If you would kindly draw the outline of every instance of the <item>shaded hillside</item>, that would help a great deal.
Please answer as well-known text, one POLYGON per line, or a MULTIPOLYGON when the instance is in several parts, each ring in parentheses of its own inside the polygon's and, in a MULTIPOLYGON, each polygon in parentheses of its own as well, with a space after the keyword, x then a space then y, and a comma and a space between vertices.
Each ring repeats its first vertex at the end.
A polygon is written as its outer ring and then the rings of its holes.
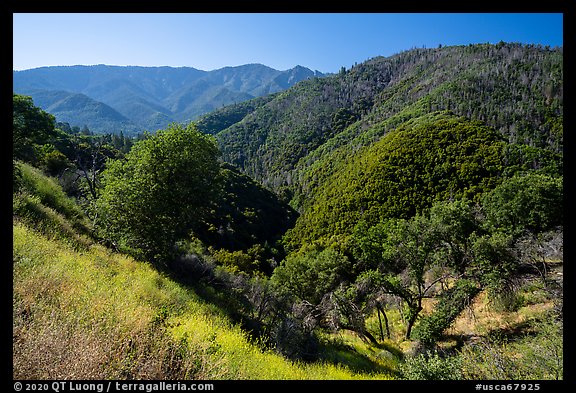
MULTIPOLYGON (((47 99, 56 91, 65 91, 71 93, 79 93, 112 108, 131 122, 137 131, 155 131, 174 121, 188 122, 203 114, 225 106, 267 94, 277 92, 292 86, 301 80, 324 75, 299 66, 282 72, 260 64, 250 64, 236 67, 227 67, 212 71, 203 71, 188 67, 163 67, 109 66, 105 65, 87 66, 68 66, 46 67, 13 72, 14 93, 30 95, 35 99, 41 98, 41 107, 46 110, 56 103, 47 99)), ((121 121, 109 123, 106 119, 94 115, 90 108, 82 108, 83 100, 79 100, 74 104, 77 108, 75 116, 54 109, 51 113, 55 115, 59 121, 67 121, 72 125, 87 126, 97 132, 117 132, 121 129, 129 131, 121 121), (71 121, 63 120, 64 116, 71 121)), ((70 99, 79 98, 72 95, 70 99)))
POLYGON ((231 250, 247 249, 257 244, 274 244, 294 224, 297 214, 290 206, 281 202, 275 194, 261 186, 255 181, 228 164, 223 164, 220 175, 223 180, 222 190, 219 198, 213 209, 216 214, 212 219, 209 227, 201 237, 209 244, 231 250))

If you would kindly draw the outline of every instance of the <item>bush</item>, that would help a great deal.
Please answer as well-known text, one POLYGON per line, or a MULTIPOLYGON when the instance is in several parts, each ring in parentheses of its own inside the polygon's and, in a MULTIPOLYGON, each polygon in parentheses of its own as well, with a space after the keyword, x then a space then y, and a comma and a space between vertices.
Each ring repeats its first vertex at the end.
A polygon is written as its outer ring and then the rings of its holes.
POLYGON ((66 156, 61 152, 52 148, 44 154, 41 158, 41 165, 47 174, 51 176, 58 176, 63 173, 64 170, 72 166, 72 164, 66 156))
POLYGON ((342 277, 349 273, 351 265, 349 260, 346 256, 331 248, 328 248, 321 251, 317 250, 307 251, 290 255, 284 260, 283 264, 276 268, 271 279, 278 287, 289 291, 301 300, 305 300, 314 304, 318 304, 324 295, 335 288, 342 281, 342 277))
POLYGON ((402 377, 409 380, 457 380, 462 378, 460 359, 456 357, 442 357, 436 352, 425 354, 420 354, 414 357, 406 358, 405 362, 401 365, 400 370, 402 377))
POLYGON ((416 327, 414 331, 414 338, 418 339, 424 344, 429 346, 433 344, 441 338, 442 334, 452 323, 480 290, 480 288, 473 282, 469 280, 459 280, 453 287, 441 295, 439 302, 432 314, 423 318, 416 327))

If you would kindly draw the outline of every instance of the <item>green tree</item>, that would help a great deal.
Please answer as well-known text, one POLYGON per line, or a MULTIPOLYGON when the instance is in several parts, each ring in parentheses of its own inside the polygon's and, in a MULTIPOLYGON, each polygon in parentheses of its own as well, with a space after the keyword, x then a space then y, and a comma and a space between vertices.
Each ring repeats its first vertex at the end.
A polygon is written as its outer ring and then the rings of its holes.
POLYGON ((31 97, 17 94, 13 94, 13 158, 29 161, 35 160, 35 150, 37 146, 46 143, 51 137, 56 135, 55 128, 55 120, 54 116, 35 106, 31 97))
POLYGON ((467 279, 460 279, 454 283, 452 287, 445 291, 439 296, 438 303, 431 314, 421 319, 416 327, 414 331, 414 336, 420 340, 425 346, 430 346, 442 337, 442 333, 447 329, 458 316, 479 292, 480 288, 477 282, 467 279))
POLYGON ((13 93, 13 130, 12 134, 13 152, 13 161, 12 165, 13 177, 13 190, 17 190, 20 186, 21 178, 21 172, 17 164, 17 159, 33 163, 37 160, 37 151, 39 146, 49 141, 50 137, 55 136, 55 117, 35 106, 31 97, 13 93))
POLYGON ((545 231, 557 226, 563 225, 563 190, 562 177, 555 178, 548 175, 535 172, 531 172, 525 175, 517 175, 508 179, 483 197, 482 203, 486 216, 488 225, 493 231, 497 230, 515 236, 521 235, 523 231, 527 230, 534 233, 545 231))
POLYGON ((417 215, 410 220, 398 219, 392 219, 370 228, 369 233, 371 241, 361 245, 365 250, 365 254, 378 258, 372 262, 372 268, 359 276, 359 280, 365 279, 367 274, 381 288, 382 292, 394 295, 402 299, 407 309, 406 326, 406 339, 410 339, 412 329, 422 309, 422 303, 423 299, 430 296, 430 291, 439 280, 435 280, 430 283, 426 281, 426 274, 436 263, 436 252, 441 244, 437 229, 429 218, 422 215, 417 215))
POLYGON ((61 152, 53 147, 55 146, 47 144, 42 147, 41 167, 48 175, 53 176, 58 176, 64 172, 64 171, 72 166, 72 162, 61 152))
MULTIPOLYGON (((404 303, 408 311, 407 318, 406 338, 410 338, 413 327, 422 308, 423 298, 440 296, 440 305, 438 313, 427 324, 425 338, 430 342, 441 333, 461 311, 460 304, 451 300, 459 295, 459 300, 472 298, 477 292, 477 287, 473 284, 463 287, 463 291, 451 293, 459 286, 449 288, 448 281, 467 283, 468 270, 479 256, 482 265, 473 270, 480 275, 490 271, 504 253, 492 242, 483 238, 487 244, 481 247, 482 243, 474 244, 481 231, 481 225, 475 209, 469 201, 464 199, 451 202, 436 202, 426 214, 417 215, 410 219, 390 219, 371 227, 362 222, 357 225, 354 235, 355 243, 354 255, 360 260, 357 268, 362 272, 358 277, 356 283, 372 292, 374 298, 386 293, 399 297, 404 303)), ((477 276, 472 275, 473 283, 477 276)))
POLYGON ((220 168, 217 160, 218 150, 212 138, 199 132, 194 125, 183 126, 174 124, 152 136, 136 143, 124 160, 113 161, 103 173, 103 189, 97 203, 97 227, 102 235, 112 241, 130 248, 145 257, 158 261, 164 260, 169 256, 175 241, 186 236, 203 222, 210 214, 210 206, 216 192, 220 168))
POLYGON ((289 291, 296 296, 299 300, 303 300, 315 305, 319 304, 323 296, 327 293, 335 289, 350 269, 351 265, 349 260, 346 256, 331 248, 327 248, 323 250, 315 250, 296 253, 288 256, 280 266, 275 269, 272 280, 278 287, 289 291))
POLYGON ((436 229, 441 245, 437 252, 437 258, 442 265, 454 271, 455 274, 463 275, 468 267, 473 261, 471 238, 473 234, 482 233, 481 221, 478 215, 478 209, 468 199, 463 199, 449 202, 437 202, 431 207, 429 212, 431 224, 436 229))

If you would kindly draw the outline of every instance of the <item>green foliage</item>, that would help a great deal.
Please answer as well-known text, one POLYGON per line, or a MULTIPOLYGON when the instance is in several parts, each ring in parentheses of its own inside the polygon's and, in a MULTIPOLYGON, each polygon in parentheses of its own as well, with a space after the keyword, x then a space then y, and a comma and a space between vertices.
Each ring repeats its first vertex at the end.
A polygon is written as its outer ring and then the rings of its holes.
MULTIPOLYGON (((122 135, 95 136, 88 130, 61 123, 54 130, 52 118, 35 107, 29 98, 14 95, 15 156, 25 159, 66 184, 66 191, 78 198, 85 212, 66 196, 58 183, 31 166, 13 161, 14 223, 34 226, 43 234, 90 253, 90 241, 77 233, 88 233, 87 212, 102 240, 159 265, 186 283, 199 288, 253 336, 290 358, 311 360, 319 355, 317 329, 350 329, 367 345, 379 348, 374 332, 379 330, 383 341, 382 313, 388 330, 388 311, 395 324, 405 323, 405 340, 417 339, 428 349, 443 340, 445 332, 477 293, 487 289, 494 312, 509 312, 523 305, 516 291, 520 275, 538 271, 546 288, 547 256, 558 253, 563 224, 562 97, 560 53, 504 43, 493 45, 414 50, 385 59, 379 57, 328 78, 305 81, 291 90, 219 110, 199 121, 200 127, 173 125, 155 135, 142 135, 136 143, 122 135), (241 168, 219 162, 215 138, 204 133, 215 133, 227 159, 241 168), (252 174, 282 196, 276 195, 244 173, 252 174), (277 241, 294 222, 281 244, 277 241), (301 216, 285 203, 290 200, 301 216), (433 310, 421 316, 429 304, 433 310), (367 317, 374 321, 368 330, 367 317)), ((534 375, 562 378, 559 327, 534 325, 534 329, 550 336, 540 347, 526 337, 512 350, 491 343, 450 356, 433 353, 408 358, 399 371, 408 379, 450 379, 474 376, 485 378, 534 375), (552 371, 539 374, 526 365, 512 370, 517 357, 552 371), (493 361, 498 367, 486 366, 474 374, 473 364, 493 361)), ((176 370, 192 371, 184 361, 192 344, 204 343, 197 354, 216 362, 232 354, 230 375, 243 375, 245 368, 235 361, 249 354, 262 358, 241 336, 187 319, 181 312, 188 306, 157 288, 172 285, 158 277, 134 285, 146 304, 144 330, 160 342, 159 346, 139 346, 139 357, 155 350, 174 357, 176 370)), ((110 265, 108 258, 100 255, 93 265, 110 265)), ((30 259, 19 243, 19 262, 30 259)), ((250 363, 252 373, 260 364, 250 363)))
POLYGON ((275 97, 275 94, 270 94, 263 97, 256 98, 239 103, 231 104, 219 109, 217 109, 199 117, 195 122, 199 130, 204 133, 213 135, 223 130, 240 121, 249 114, 253 112, 257 108, 264 105, 275 97))
POLYGON ((292 226, 298 214, 290 206, 280 201, 276 195, 230 165, 224 163, 221 167, 219 177, 221 183, 217 196, 213 198, 210 217, 207 219, 205 229, 197 229, 197 236, 208 244, 216 248, 224 248, 231 251, 240 250, 246 250, 257 244, 275 244, 287 229, 292 226))
POLYGON ((148 265, 94 243, 80 252, 61 241, 41 234, 26 225, 15 223, 13 230, 13 258, 14 270, 13 293, 13 373, 15 378, 30 378, 41 379, 90 377, 96 379, 194 379, 198 380, 221 379, 387 379, 391 376, 384 370, 379 373, 358 372, 342 366, 315 362, 311 363, 293 362, 253 342, 238 324, 233 323, 221 309, 205 301, 190 287, 178 283, 148 265))
POLYGON ((454 286, 443 292, 438 299, 438 303, 431 314, 421 319, 414 329, 414 338, 420 340, 424 345, 429 346, 433 345, 437 341, 442 338, 442 334, 471 302, 475 295, 479 293, 480 288, 474 281, 466 279, 461 279, 455 282, 454 286))
POLYGON ((442 261, 440 264, 451 269, 460 274, 464 274, 474 259, 471 250, 471 240, 475 234, 482 233, 482 221, 479 217, 478 210, 469 200, 463 199, 450 202, 436 202, 430 209, 429 213, 432 224, 437 229, 437 235, 442 241, 443 245, 437 251, 437 259, 442 261))
POLYGON ((545 149, 517 143, 510 143, 505 147, 504 158, 506 166, 502 174, 505 177, 510 177, 519 172, 524 172, 535 171, 552 176, 557 176, 563 174, 563 155, 546 149, 545 149))
POLYGON ((422 354, 412 357, 407 358, 400 368, 402 377, 409 380, 457 380, 462 379, 461 365, 458 357, 443 357, 437 352, 426 354, 422 354))
POLYGON ((455 46, 426 49, 413 49, 388 57, 377 57, 357 65, 346 71, 317 80, 304 81, 256 108, 239 121, 217 134, 225 160, 237 165, 244 171, 275 191, 287 189, 289 195, 302 193, 294 206, 299 209, 317 183, 330 176, 343 160, 361 147, 370 145, 408 119, 437 111, 450 111, 456 115, 483 122, 503 135, 511 143, 523 144, 560 153, 562 149, 563 74, 562 49, 548 50, 540 46, 508 43, 500 46, 492 45, 455 46))
POLYGON ((482 285, 488 289, 493 300, 497 301, 509 299, 513 289, 512 277, 517 271, 519 266, 519 262, 513 254, 512 241, 511 237, 498 232, 480 236, 472 236, 471 240, 472 244, 473 262, 468 272, 469 275, 479 281, 482 285))
POLYGON ((284 260, 282 264, 275 269, 271 279, 282 291, 287 291, 291 293, 301 300, 305 300, 313 304, 318 304, 321 300, 323 295, 334 289, 348 274, 350 267, 350 262, 346 256, 331 248, 327 248, 323 250, 317 250, 303 251, 299 253, 290 255, 284 260))
POLYGON ((225 249, 212 250, 211 254, 219 265, 226 267, 231 273, 246 273, 253 276, 260 274, 264 272, 268 273, 272 270, 266 259, 266 250, 261 245, 257 244, 244 251, 240 250, 236 251, 229 251, 225 249))
POLYGON ((399 219, 391 219, 386 222, 374 226, 368 230, 368 239, 364 240, 361 234, 357 235, 361 256, 368 257, 367 265, 369 269, 358 277, 358 281, 370 280, 378 291, 396 296, 402 300, 407 308, 406 339, 410 339, 413 327, 422 309, 422 302, 434 285, 426 282, 426 275, 437 263, 437 250, 441 247, 442 243, 436 223, 425 216, 418 215, 409 220, 399 219))
POLYGON ((495 230, 499 230, 518 237, 525 230, 536 233, 545 231, 559 225, 563 225, 563 177, 552 177, 548 175, 539 173, 530 173, 523 175, 519 174, 507 180, 483 197, 483 206, 487 219, 487 223, 495 230))
POLYGON ((17 162, 16 167, 20 175, 19 180, 19 188, 13 195, 12 206, 13 216, 33 227, 52 238, 64 239, 75 246, 82 248, 86 246, 92 227, 81 208, 77 205, 73 199, 66 195, 55 179, 46 176, 39 170, 25 163, 17 162))
POLYGON ((51 145, 42 145, 42 152, 40 160, 40 165, 48 175, 52 176, 56 176, 62 173, 67 169, 72 167, 72 164, 68 158, 63 153, 56 149, 51 145))
POLYGON ((64 193, 61 187, 55 179, 46 176, 39 170, 26 163, 18 163, 17 165, 21 177, 19 190, 21 194, 27 194, 36 197, 40 203, 53 209, 68 219, 74 221, 82 218, 84 214, 75 201, 64 193))
MULTIPOLYGON (((14 94, 13 145, 13 157, 23 160, 41 169, 51 176, 57 177, 60 183, 68 194, 85 201, 93 201, 96 197, 99 180, 97 176, 104 166, 106 158, 119 158, 122 154, 120 148, 124 153, 131 147, 131 139, 120 136, 100 135, 95 137, 86 126, 81 131, 79 127, 72 128, 66 123, 55 123, 54 117, 35 106, 30 97, 14 94)), ((18 187, 18 172, 15 168, 13 179, 14 189, 18 187)), ((85 206, 90 204, 82 202, 85 206)))
POLYGON ((361 220, 373 225, 383 218, 408 218, 430 207, 434 201, 466 198, 477 199, 480 194, 493 188, 499 181, 499 176, 503 169, 502 150, 504 144, 497 132, 476 122, 441 114, 437 114, 409 121, 368 148, 361 150, 353 156, 324 184, 319 187, 305 205, 305 210, 297 222, 295 228, 287 233, 287 242, 294 245, 334 234, 350 235, 355 224, 361 220))
POLYGON ((103 174, 104 187, 97 203, 99 218, 97 223, 99 233, 106 238, 137 250, 147 257, 161 260, 171 252, 174 242, 199 226, 208 215, 219 172, 217 157, 218 151, 212 140, 200 132, 192 125, 185 127, 175 125, 151 137, 135 144, 125 160, 118 160, 111 163, 103 174))
POLYGON ((31 97, 13 93, 13 157, 22 160, 30 162, 35 160, 37 147, 47 142, 49 138, 55 135, 55 120, 54 116, 42 110, 34 105, 31 97))

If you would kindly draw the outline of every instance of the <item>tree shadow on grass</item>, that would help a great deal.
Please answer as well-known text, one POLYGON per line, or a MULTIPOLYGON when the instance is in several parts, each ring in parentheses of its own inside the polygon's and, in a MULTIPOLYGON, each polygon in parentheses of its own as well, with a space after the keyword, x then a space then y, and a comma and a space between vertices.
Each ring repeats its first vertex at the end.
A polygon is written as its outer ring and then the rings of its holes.
POLYGON ((370 344, 369 350, 373 353, 372 357, 358 352, 352 345, 332 340, 321 342, 319 350, 320 360, 337 365, 344 366, 355 372, 362 373, 379 373, 388 374, 394 378, 400 378, 400 373, 394 365, 402 361, 404 355, 402 351, 392 345, 386 343, 370 344), (374 360, 380 358, 381 361, 374 360))
POLYGON ((532 327, 533 321, 529 320, 515 323, 514 323, 504 327, 499 327, 488 330, 485 334, 448 334, 444 336, 440 343, 449 344, 447 343, 453 342, 453 344, 444 349, 456 351, 460 350, 466 345, 471 345, 486 340, 493 343, 498 343, 502 344, 507 343, 511 343, 520 340, 529 336, 533 336, 537 335, 538 331, 532 327))

